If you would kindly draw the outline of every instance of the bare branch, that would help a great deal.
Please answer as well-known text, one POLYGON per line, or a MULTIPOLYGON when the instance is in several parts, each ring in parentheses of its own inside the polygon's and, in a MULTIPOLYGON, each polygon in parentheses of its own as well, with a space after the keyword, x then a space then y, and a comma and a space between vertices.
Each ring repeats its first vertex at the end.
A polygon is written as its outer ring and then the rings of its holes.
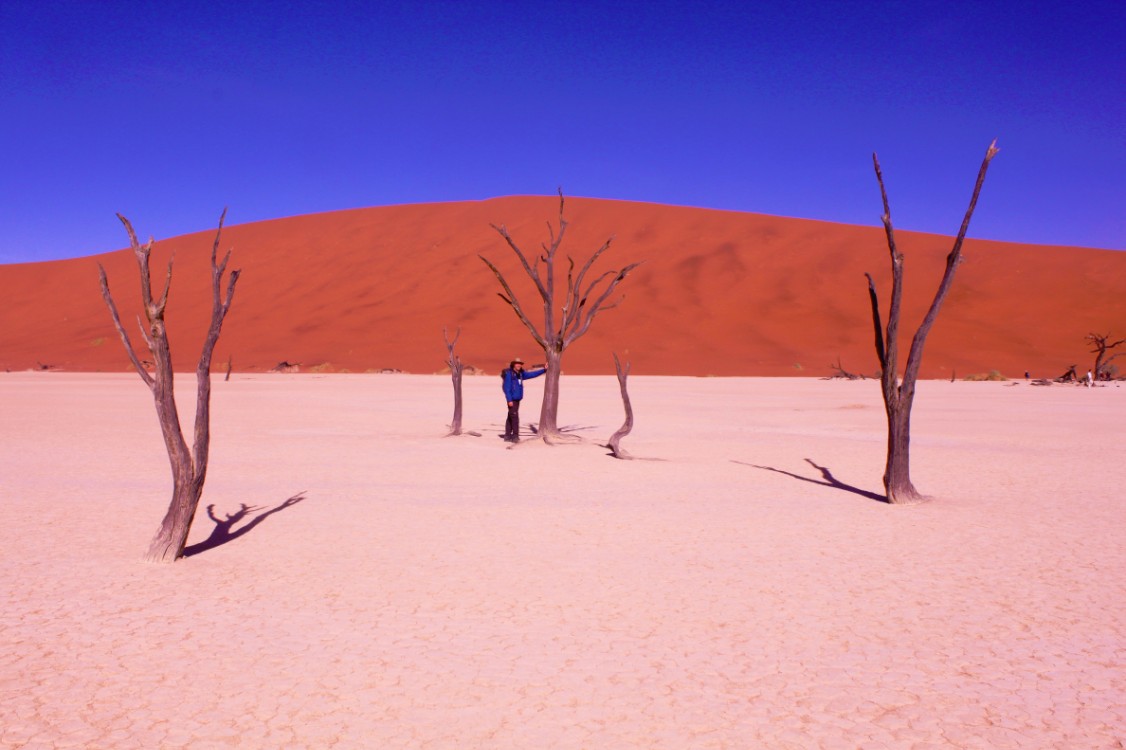
POLYGON ((137 322, 140 333, 150 352, 154 354, 154 358, 157 345, 156 341, 150 333, 151 327, 146 327, 146 326, 139 316, 137 316, 137 322))
POLYGON ((548 299, 549 293, 547 288, 541 279, 538 270, 539 263, 538 260, 535 267, 531 266, 522 250, 516 244, 509 234, 505 226, 498 226, 494 224, 489 224, 506 242, 510 248, 514 251, 526 273, 536 286, 538 292, 544 300, 548 299))
POLYGON ((597 260, 610 246, 615 238, 614 236, 611 236, 598 248, 584 264, 580 270, 575 280, 575 288, 581 289, 586 275, 590 269, 597 260))
MULTIPOLYGON (((117 216, 126 229, 130 244, 139 265, 142 304, 146 317, 151 327, 162 318, 164 310, 155 306, 153 301, 151 287, 150 267, 149 263, 153 241, 152 237, 144 246, 140 244, 134 229, 128 219, 118 213, 117 216)), ((165 296, 167 289, 170 279, 166 284, 165 296)), ((171 276, 171 264, 168 272, 171 276)))
POLYGON ((914 382, 921 364, 924 343, 952 284, 954 273, 961 260, 961 249, 991 161, 999 151, 994 140, 989 147, 980 167, 971 198, 957 237, 947 259, 946 268, 935 297, 912 341, 904 376, 905 381, 909 378, 914 382))
POLYGON ((170 257, 169 262, 167 267, 165 283, 161 296, 154 304, 153 312, 151 317, 163 318, 167 303, 172 277, 172 272, 174 257, 174 252, 170 257))
POLYGON ((619 272, 615 270, 608 270, 591 282, 585 290, 576 287, 569 297, 563 309, 564 315, 560 335, 562 336, 576 328, 590 295, 604 279, 615 275, 619 272))
POLYGON ((867 278, 874 328, 876 349, 881 368, 886 370, 886 363, 885 346, 883 336, 882 323, 880 317, 878 297, 874 282, 871 275, 866 273, 867 278))
POLYGON ((508 296, 498 293, 512 308, 520 320, 529 331, 536 342, 542 347, 546 348, 546 341, 522 309, 513 291, 503 275, 495 265, 482 255, 477 256, 489 267, 501 284, 508 296))
POLYGON ((154 387, 153 379, 141 363, 129 338, 121 322, 119 314, 109 289, 107 277, 103 266, 99 262, 98 267, 101 290, 103 298, 110 312, 112 320, 130 360, 136 370, 150 390, 154 387))
POLYGON ((1103 335, 1092 333, 1084 337, 1087 340, 1091 341, 1095 348, 1091 350, 1091 353, 1096 353, 1116 347, 1126 342, 1126 339, 1116 341, 1112 343, 1109 342, 1110 334, 1103 335))
POLYGON ((452 341, 448 338, 448 331, 447 327, 443 326, 443 340, 451 356, 453 356, 453 349, 460 337, 461 333, 461 327, 459 326, 452 341))
POLYGON ((208 463, 209 441, 210 370, 214 350, 232 301, 236 285, 241 273, 238 269, 232 270, 229 275, 225 296, 222 295, 222 278, 230 256, 229 250, 220 264, 215 261, 227 210, 225 207, 220 216, 210 258, 211 270, 212 311, 210 326, 203 345, 197 369, 197 402, 193 451, 193 461, 196 467, 198 481, 202 484, 205 477, 208 463))
POLYGON ((886 329, 886 333, 883 338, 883 368, 885 372, 890 372, 893 384, 897 376, 898 344, 898 328, 902 299, 903 277, 903 256, 897 249, 891 217, 889 201, 877 155, 873 152, 873 163, 880 189, 883 206, 882 222, 884 226, 892 266, 893 284, 886 329))
MULTIPOLYGON (((597 299, 590 306, 586 307, 577 326, 568 334, 564 340, 565 345, 568 345, 583 335, 589 328, 594 318, 603 307, 604 303, 622 281, 627 277, 629 273, 642 263, 636 262, 627 266, 618 272, 616 276, 597 299)), ((585 305, 585 299, 581 305, 585 305)))
POLYGON ((216 233, 211 252, 211 265, 213 269, 217 268, 220 276, 225 269, 230 255, 230 251, 228 251, 221 265, 216 266, 216 260, 218 248, 220 244, 221 234, 227 211, 227 207, 224 207, 219 218, 216 233))
POLYGON ((564 319, 560 328, 561 336, 569 329, 573 330, 581 309, 586 300, 596 287, 603 279, 616 273, 615 271, 607 271, 600 275, 597 279, 584 289, 583 284, 587 273, 599 256, 608 249, 615 237, 611 236, 584 264, 571 284, 571 269, 568 273, 569 293, 564 308, 564 319))

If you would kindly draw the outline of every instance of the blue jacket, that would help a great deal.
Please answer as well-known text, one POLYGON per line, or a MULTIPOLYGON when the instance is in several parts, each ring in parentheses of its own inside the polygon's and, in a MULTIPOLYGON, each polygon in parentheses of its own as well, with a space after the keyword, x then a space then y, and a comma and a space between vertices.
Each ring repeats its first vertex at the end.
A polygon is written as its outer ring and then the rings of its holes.
POLYGON ((530 379, 544 375, 545 369, 542 369, 517 373, 511 367, 505 369, 502 373, 502 388, 507 401, 515 401, 522 400, 523 396, 523 380, 530 379))

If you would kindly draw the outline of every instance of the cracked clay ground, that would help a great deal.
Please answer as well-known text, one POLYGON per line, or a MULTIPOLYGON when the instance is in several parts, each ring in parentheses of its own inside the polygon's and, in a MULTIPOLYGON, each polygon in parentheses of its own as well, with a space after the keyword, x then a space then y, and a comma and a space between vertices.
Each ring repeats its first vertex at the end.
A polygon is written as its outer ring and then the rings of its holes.
MULTIPOLYGON (((1125 388, 922 382, 914 416, 913 476, 934 501, 907 509, 878 503, 885 437, 878 383, 787 379, 631 378, 637 426, 622 444, 642 461, 616 462, 598 447, 623 419, 613 377, 564 377, 561 419, 591 442, 554 448, 528 442, 510 450, 497 437, 504 412, 496 377, 467 377, 465 426, 483 437, 441 438, 452 404, 448 377, 403 375, 242 375, 214 385, 212 465, 186 559, 168 567, 138 561, 169 497, 168 469, 148 392, 135 375, 0 374, 0 748, 587 748, 1122 749, 1126 740, 1125 388)), ((539 388, 531 381, 524 417, 534 420, 539 388)), ((192 378, 180 377, 183 399, 192 396, 192 378)))

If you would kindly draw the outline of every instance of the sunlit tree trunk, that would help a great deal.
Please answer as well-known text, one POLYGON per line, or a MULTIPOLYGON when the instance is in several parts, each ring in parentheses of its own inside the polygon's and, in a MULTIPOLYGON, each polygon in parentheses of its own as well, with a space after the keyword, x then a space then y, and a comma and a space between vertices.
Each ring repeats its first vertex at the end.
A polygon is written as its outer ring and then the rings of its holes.
POLYGON ((111 294, 104 268, 99 263, 99 276, 102 295, 127 353, 135 369, 153 394, 155 408, 170 463, 173 482, 173 494, 167 511, 145 554, 146 561, 170 563, 181 557, 205 482, 209 453, 210 370, 214 349, 231 302, 240 272, 234 269, 229 275, 225 298, 221 294, 222 279, 230 256, 228 251, 221 262, 216 261, 225 212, 221 215, 211 255, 212 317, 197 367, 197 393, 193 445, 190 451, 182 432, 173 390, 174 375, 164 316, 172 277, 172 260, 169 261, 163 292, 158 300, 153 298, 149 263, 153 240, 141 246, 130 222, 119 214, 119 218, 125 227, 139 267, 145 322, 138 321, 142 335, 152 355, 154 367, 151 375, 142 364, 122 323, 111 294))
POLYGON ((887 462, 883 479, 888 503, 907 504, 919 502, 923 497, 912 484, 910 476, 910 417, 925 341, 951 286, 955 270, 961 260, 961 248, 983 184, 989 164, 998 151, 995 140, 988 149, 980 169, 967 212, 946 263, 946 269, 931 306, 914 336, 901 381, 898 372, 898 332, 903 290, 903 256, 897 249, 891 220, 889 203, 878 158, 873 153, 873 162, 882 197, 884 212, 882 218, 891 260, 893 285, 886 329, 882 326, 877 293, 871 275, 867 274, 869 294, 875 333, 875 345, 881 368, 881 384, 888 424, 887 462))
POLYGON ((910 426, 911 404, 900 401, 896 408, 887 410, 888 432, 888 446, 887 459, 883 481, 888 502, 894 504, 909 504, 921 501, 923 497, 915 488, 910 477, 910 426))
POLYGON ((562 353, 551 348, 544 350, 545 366, 543 392, 538 429, 538 433, 546 442, 558 441, 562 435, 558 426, 558 409, 560 394, 561 361, 562 353))
POLYGON ((631 368, 629 363, 623 368, 616 354, 614 358, 615 366, 625 413, 625 420, 620 428, 611 436, 608 445, 614 457, 622 459, 633 459, 628 453, 620 447, 620 441, 632 431, 634 420, 632 407, 627 388, 627 379, 631 368))
POLYGON ((463 365, 459 357, 455 352, 454 348, 460 336, 461 330, 460 327, 452 341, 448 337, 446 329, 443 329, 443 335, 447 350, 447 364, 450 370, 454 395, 454 409, 448 436, 457 436, 462 434, 462 420, 463 408, 462 385, 463 365))

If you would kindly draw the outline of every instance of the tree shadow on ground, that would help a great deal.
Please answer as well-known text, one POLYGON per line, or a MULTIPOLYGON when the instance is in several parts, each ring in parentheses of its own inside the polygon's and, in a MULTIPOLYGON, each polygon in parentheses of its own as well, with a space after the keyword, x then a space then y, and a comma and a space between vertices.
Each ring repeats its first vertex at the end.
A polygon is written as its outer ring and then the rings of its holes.
POLYGON ((757 465, 739 461, 732 462, 778 473, 803 481, 849 492, 871 500, 887 504, 888 500, 886 496, 843 483, 836 479, 828 468, 817 464, 812 459, 803 459, 821 473, 822 479, 815 479, 772 467, 757 465))
MULTIPOLYGON (((539 424, 532 421, 532 423, 521 423, 519 433, 521 437, 540 437, 539 424)), ((561 433, 567 435, 574 435, 578 437, 580 432, 595 430, 594 426, 568 425, 557 428, 561 433)), ((496 430, 498 437, 503 437, 504 424, 500 423, 491 423, 487 429, 490 432, 496 430)))
MULTIPOLYGON (((594 426, 568 425, 558 427, 559 432, 565 434, 572 434, 576 435, 583 431, 589 431, 595 429, 594 426)), ((527 432, 534 436, 539 434, 539 427, 538 423, 529 423, 527 426, 527 432)), ((525 429, 522 425, 522 431, 525 429)))
POLYGON ((185 547, 183 557, 189 557, 210 550, 234 540, 248 533, 271 515, 294 505, 305 499, 305 492, 303 491, 290 497, 276 507, 264 510, 262 506, 249 506, 245 503, 241 504, 239 510, 220 519, 214 512, 214 504, 208 505, 206 509, 208 516, 215 526, 207 539, 185 547), (257 511, 263 511, 251 517, 246 524, 236 529, 235 526, 257 511))
POLYGON ((639 456, 626 452, 622 449, 625 454, 624 458, 616 456, 608 443, 596 443, 600 447, 608 449, 604 455, 621 460, 645 461, 654 462, 667 462, 668 459, 656 457, 643 456, 639 456))

